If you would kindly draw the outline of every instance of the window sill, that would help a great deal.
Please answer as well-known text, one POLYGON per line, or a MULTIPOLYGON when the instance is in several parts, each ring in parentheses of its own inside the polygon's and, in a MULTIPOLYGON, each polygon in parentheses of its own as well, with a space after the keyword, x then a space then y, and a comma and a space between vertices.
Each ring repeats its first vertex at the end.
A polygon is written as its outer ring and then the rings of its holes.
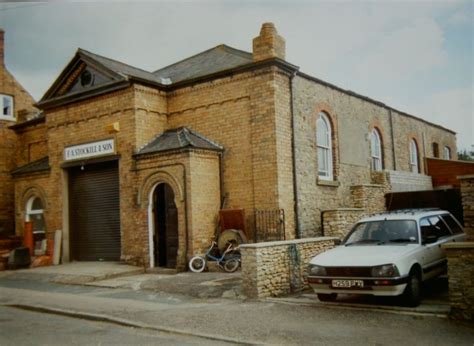
POLYGON ((9 121, 16 122, 16 118, 15 117, 5 116, 1 116, 0 114, 0 120, 4 120, 9 121))
POLYGON ((340 185, 341 184, 337 181, 331 180, 327 180, 319 178, 317 180, 317 185, 323 186, 334 187, 339 187, 340 185))

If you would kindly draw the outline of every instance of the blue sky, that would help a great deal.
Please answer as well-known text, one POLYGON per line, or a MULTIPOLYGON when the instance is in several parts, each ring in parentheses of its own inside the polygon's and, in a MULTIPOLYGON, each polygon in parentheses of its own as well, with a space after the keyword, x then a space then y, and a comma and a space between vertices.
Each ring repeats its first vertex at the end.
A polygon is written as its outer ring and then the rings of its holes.
POLYGON ((449 128, 458 132, 458 149, 469 149, 474 143, 474 93, 473 44, 474 36, 474 1, 276 1, 162 1, 136 2, 110 1, 92 2, 81 1, 77 2, 27 3, 0 3, 0 25, 6 32, 6 66, 38 101, 79 47, 148 70, 157 69, 222 43, 251 52, 252 38, 258 35, 261 24, 268 21, 274 22, 279 32, 286 40, 287 60, 300 67, 301 71, 342 87, 381 101, 393 107, 449 128))

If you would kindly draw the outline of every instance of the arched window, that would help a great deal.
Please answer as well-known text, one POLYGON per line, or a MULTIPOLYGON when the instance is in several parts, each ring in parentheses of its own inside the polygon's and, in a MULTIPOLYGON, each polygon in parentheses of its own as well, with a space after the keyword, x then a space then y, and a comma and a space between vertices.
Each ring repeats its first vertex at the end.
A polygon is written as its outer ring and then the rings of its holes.
POLYGON ((332 144, 332 133, 331 124, 328 117, 325 113, 321 112, 318 116, 316 124, 317 147, 318 163, 318 174, 319 178, 327 180, 333 180, 333 167, 332 144))
POLYGON ((445 146, 443 150, 443 158, 446 160, 451 160, 451 149, 447 146, 445 146))
POLYGON ((36 249, 40 250, 43 239, 45 239, 45 226, 43 214, 44 213, 43 204, 39 197, 33 196, 28 201, 26 207, 26 221, 31 221, 33 224, 33 233, 35 245, 35 252, 36 254, 36 249))
POLYGON ((419 173, 419 168, 418 153, 418 149, 416 141, 412 138, 410 141, 409 151, 410 155, 410 171, 414 173, 419 173))
POLYGON ((434 142, 432 144, 433 157, 438 158, 439 158, 439 147, 438 143, 434 142))
POLYGON ((372 166, 372 170, 376 171, 380 171, 383 169, 382 146, 381 138, 380 134, 378 130, 374 128, 371 133, 370 139, 371 143, 371 148, 372 166))

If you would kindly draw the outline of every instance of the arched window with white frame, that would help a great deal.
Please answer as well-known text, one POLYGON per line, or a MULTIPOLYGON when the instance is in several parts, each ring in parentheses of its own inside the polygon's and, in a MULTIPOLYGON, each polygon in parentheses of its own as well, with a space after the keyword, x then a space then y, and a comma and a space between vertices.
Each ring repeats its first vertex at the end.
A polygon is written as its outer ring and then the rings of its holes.
POLYGON ((371 159, 372 157, 371 164, 372 170, 377 171, 382 171, 383 168, 382 145, 381 137, 379 131, 375 128, 374 128, 371 133, 370 137, 371 147, 371 159))
POLYGON ((44 210, 43 203, 39 197, 33 195, 28 201, 26 205, 25 217, 25 221, 29 221, 33 223, 33 235, 35 247, 35 254, 40 254, 42 248, 42 243, 45 238, 45 233, 44 210))
POLYGON ((445 146, 443 150, 443 158, 446 160, 451 160, 451 149, 447 146, 445 146))
POLYGON ((416 142, 415 139, 411 139, 410 142, 409 146, 410 162, 410 171, 414 173, 419 173, 419 164, 418 151, 418 147, 416 142))
POLYGON ((329 180, 333 180, 333 166, 332 143, 332 132, 331 123, 328 117, 324 112, 320 112, 317 119, 316 124, 317 149, 318 163, 318 175, 320 179, 329 180))

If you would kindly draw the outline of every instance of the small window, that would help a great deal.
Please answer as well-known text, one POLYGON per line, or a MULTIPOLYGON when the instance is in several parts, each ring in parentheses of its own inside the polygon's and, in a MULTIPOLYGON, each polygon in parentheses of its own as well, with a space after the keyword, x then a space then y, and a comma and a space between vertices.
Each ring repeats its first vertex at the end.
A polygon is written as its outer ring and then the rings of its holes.
POLYGON ((458 222, 454 219, 452 215, 446 214, 447 215, 442 215, 443 220, 444 220, 450 229, 453 234, 459 234, 464 233, 462 228, 458 222))
POLYGON ((45 236, 46 231, 45 228, 43 203, 39 197, 34 196, 28 200, 26 207, 26 221, 31 221, 33 224, 33 234, 35 250, 35 254, 42 254, 42 249, 44 248, 45 236))
POLYGON ((373 129, 371 133, 371 148, 372 166, 372 170, 376 171, 380 171, 383 169, 382 158, 382 148, 381 137, 378 130, 377 129, 373 129))
POLYGON ((443 158, 446 160, 451 160, 451 149, 449 147, 445 146, 443 152, 443 158))
POLYGON ((317 149, 318 161, 318 174, 319 178, 327 180, 333 180, 333 169, 332 146, 332 131, 330 121, 325 113, 321 112, 318 117, 316 124, 317 149))
POLYGON ((0 94, 0 107, 1 111, 0 115, 0 119, 13 120, 14 120, 13 99, 13 97, 8 95, 4 95, 0 94))
POLYGON ((433 143, 432 144, 433 157, 438 158, 439 158, 439 147, 438 143, 435 142, 433 143))
POLYGON ((419 168, 418 149, 416 141, 413 138, 410 142, 409 150, 410 154, 410 171, 413 173, 419 173, 419 168))

